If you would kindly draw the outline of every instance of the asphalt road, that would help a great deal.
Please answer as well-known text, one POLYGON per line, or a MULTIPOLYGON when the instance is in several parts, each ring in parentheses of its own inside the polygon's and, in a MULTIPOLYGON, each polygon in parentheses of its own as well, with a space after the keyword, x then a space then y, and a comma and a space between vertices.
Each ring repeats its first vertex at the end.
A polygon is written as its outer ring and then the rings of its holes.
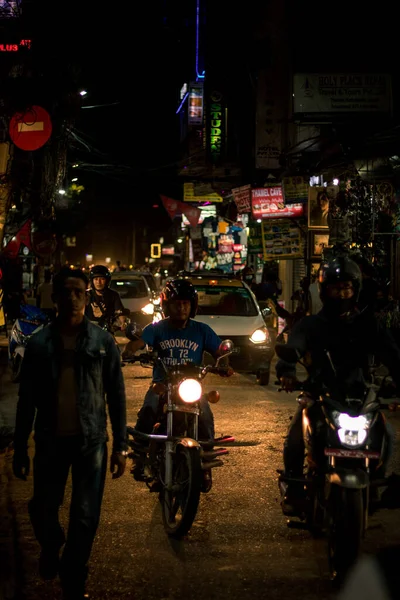
MULTIPOLYGON (((295 406, 294 395, 278 393, 275 386, 258 387, 253 376, 235 375, 229 380, 209 375, 205 387, 221 391, 221 401, 213 407, 216 425, 216 435, 234 435, 238 443, 224 459, 224 466, 214 470, 214 484, 210 493, 202 496, 197 518, 188 537, 180 542, 172 541, 164 533, 160 508, 156 494, 150 494, 145 485, 134 481, 128 470, 120 480, 114 480, 108 475, 103 506, 101 523, 92 553, 88 589, 94 598, 106 600, 175 600, 188 598, 192 600, 238 598, 242 600, 253 598, 296 600, 323 600, 334 597, 328 577, 325 544, 324 540, 313 540, 307 531, 289 529, 279 507, 276 469, 281 467, 281 453, 284 433, 295 406)), ((23 596, 27 600, 52 600, 60 598, 58 582, 43 583, 37 576, 38 547, 33 537, 26 511, 26 504, 31 492, 31 476, 27 483, 13 480, 12 489, 21 546, 19 559, 23 596)), ((366 552, 372 552, 387 543, 400 542, 399 513, 395 511, 383 511, 371 520, 364 546, 366 552)), ((128 365, 124 370, 128 399, 128 422, 133 424, 150 380, 150 370, 128 365)), ((391 413, 390 418, 396 430, 400 431, 400 413, 391 413)), ((62 520, 66 522, 69 497, 69 489, 61 513, 62 520)), ((398 452, 396 459, 400 471, 398 452)))

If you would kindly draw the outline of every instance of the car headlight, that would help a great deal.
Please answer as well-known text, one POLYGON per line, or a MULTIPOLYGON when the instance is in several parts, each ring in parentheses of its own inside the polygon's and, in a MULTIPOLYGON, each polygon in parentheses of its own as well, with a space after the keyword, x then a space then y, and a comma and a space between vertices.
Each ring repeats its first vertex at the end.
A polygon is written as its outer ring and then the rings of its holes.
POLYGON ((178 388, 178 393, 180 397, 183 401, 189 403, 196 402, 201 399, 202 393, 202 386, 198 380, 194 379, 184 379, 180 384, 178 388))
POLYGON ((147 315, 152 315, 154 312, 154 307, 153 303, 148 303, 148 304, 144 306, 141 310, 141 312, 147 315))
POLYGON ((259 344, 264 343, 268 340, 269 340, 269 333, 267 329, 268 328, 263 328, 265 327, 255 330, 249 339, 255 344, 259 344))
POLYGON ((335 425, 338 429, 338 435, 340 440, 343 445, 353 447, 363 444, 365 440, 373 418, 373 414, 360 415, 356 417, 352 417, 348 414, 337 411, 331 411, 332 419, 335 425))

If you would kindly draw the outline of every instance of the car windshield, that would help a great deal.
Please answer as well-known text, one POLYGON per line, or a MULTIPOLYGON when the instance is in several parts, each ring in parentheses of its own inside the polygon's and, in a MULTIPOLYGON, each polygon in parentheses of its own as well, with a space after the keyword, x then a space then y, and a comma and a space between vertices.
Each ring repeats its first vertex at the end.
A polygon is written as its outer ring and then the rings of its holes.
POLYGON ((143 279, 139 278, 135 279, 122 279, 112 279, 110 284, 110 288, 117 291, 120 295, 121 299, 143 298, 148 296, 148 291, 145 283, 143 279))
POLYGON ((207 285, 196 285, 195 286, 198 293, 199 302, 198 303, 198 315, 205 315, 230 316, 244 316, 253 317, 258 315, 257 308, 250 294, 246 288, 220 285, 211 286, 207 285))
POLYGON ((157 287, 155 281, 152 274, 145 274, 142 276, 144 276, 148 284, 151 291, 157 291, 157 287))

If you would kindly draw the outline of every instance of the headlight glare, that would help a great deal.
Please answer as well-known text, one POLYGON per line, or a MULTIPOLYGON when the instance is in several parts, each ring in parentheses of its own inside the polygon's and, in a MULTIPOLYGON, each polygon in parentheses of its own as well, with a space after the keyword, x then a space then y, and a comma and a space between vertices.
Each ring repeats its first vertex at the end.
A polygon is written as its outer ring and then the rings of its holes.
POLYGON ((148 303, 148 304, 144 306, 141 310, 144 314, 148 315, 152 315, 154 312, 154 307, 153 303, 148 303))
POLYGON ((269 334, 267 328, 261 328, 254 331, 250 338, 250 342, 251 341, 255 344, 265 343, 269 338, 269 334))
POLYGON ((346 413, 342 413, 338 411, 332 411, 332 418, 335 425, 338 429, 338 435, 340 440, 343 445, 351 447, 362 445, 365 441, 367 437, 368 430, 371 424, 373 417, 371 414, 361 415, 353 417, 346 413))
POLYGON ((189 403, 196 402, 201 399, 202 393, 202 387, 199 381, 195 379, 184 379, 180 384, 178 388, 178 393, 180 397, 183 401, 189 403))

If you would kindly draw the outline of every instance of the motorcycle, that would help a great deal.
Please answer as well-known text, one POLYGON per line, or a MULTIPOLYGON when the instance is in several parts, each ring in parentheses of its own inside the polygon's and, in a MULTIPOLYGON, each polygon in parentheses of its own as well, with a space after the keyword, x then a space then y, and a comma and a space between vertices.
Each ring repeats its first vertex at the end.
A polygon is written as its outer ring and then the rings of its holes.
MULTIPOLYGON (((298 517, 300 521, 288 520, 288 526, 308 529, 316 536, 323 534, 327 535, 328 559, 331 578, 338 583, 342 582, 349 569, 357 560, 368 525, 368 517, 372 507, 375 511, 380 507, 378 488, 387 487, 382 497, 392 489, 395 497, 400 493, 398 476, 394 474, 384 478, 381 468, 388 450, 381 411, 385 407, 381 404, 380 395, 383 386, 367 385, 362 396, 355 398, 339 398, 327 391, 316 398, 307 393, 305 384, 300 382, 297 389, 303 390, 297 399, 303 410, 303 433, 306 461, 304 478, 292 478, 279 471, 278 483, 281 496, 283 513, 289 517, 298 517), (293 512, 286 510, 284 500, 289 483, 296 486, 298 491, 293 512)), ((296 349, 277 343, 276 350, 279 357, 290 363, 300 362, 296 349)), ((330 355, 326 351, 326 356, 332 369, 336 373, 330 355)), ((394 503, 386 507, 399 508, 394 503)))
MULTIPOLYGON (((223 465, 220 457, 228 453, 227 449, 221 446, 234 441, 234 437, 226 436, 212 440, 199 441, 199 430, 200 400, 203 394, 202 381, 208 373, 223 374, 227 369, 219 366, 220 359, 233 353, 233 343, 229 340, 224 340, 219 348, 222 355, 213 366, 198 367, 191 364, 182 364, 167 368, 163 361, 153 353, 144 353, 130 358, 127 362, 139 362, 144 366, 161 365, 165 371, 167 392, 160 398, 160 408, 159 421, 155 426, 151 434, 145 434, 128 425, 128 444, 132 451, 128 456, 133 460, 132 475, 138 459, 144 466, 143 480, 152 492, 159 492, 164 527, 167 535, 179 539, 188 533, 196 516, 201 494, 203 481, 203 472, 223 465), (137 442, 138 437, 148 443, 145 447, 137 442)), ((208 401, 214 403, 219 400, 219 392, 213 391, 208 393, 208 401)))
POLYGON ((30 337, 39 331, 50 322, 49 316, 40 309, 35 306, 23 303, 20 307, 20 316, 13 324, 9 338, 8 353, 9 364, 11 368, 11 379, 15 384, 20 381, 21 368, 26 346, 30 337))

